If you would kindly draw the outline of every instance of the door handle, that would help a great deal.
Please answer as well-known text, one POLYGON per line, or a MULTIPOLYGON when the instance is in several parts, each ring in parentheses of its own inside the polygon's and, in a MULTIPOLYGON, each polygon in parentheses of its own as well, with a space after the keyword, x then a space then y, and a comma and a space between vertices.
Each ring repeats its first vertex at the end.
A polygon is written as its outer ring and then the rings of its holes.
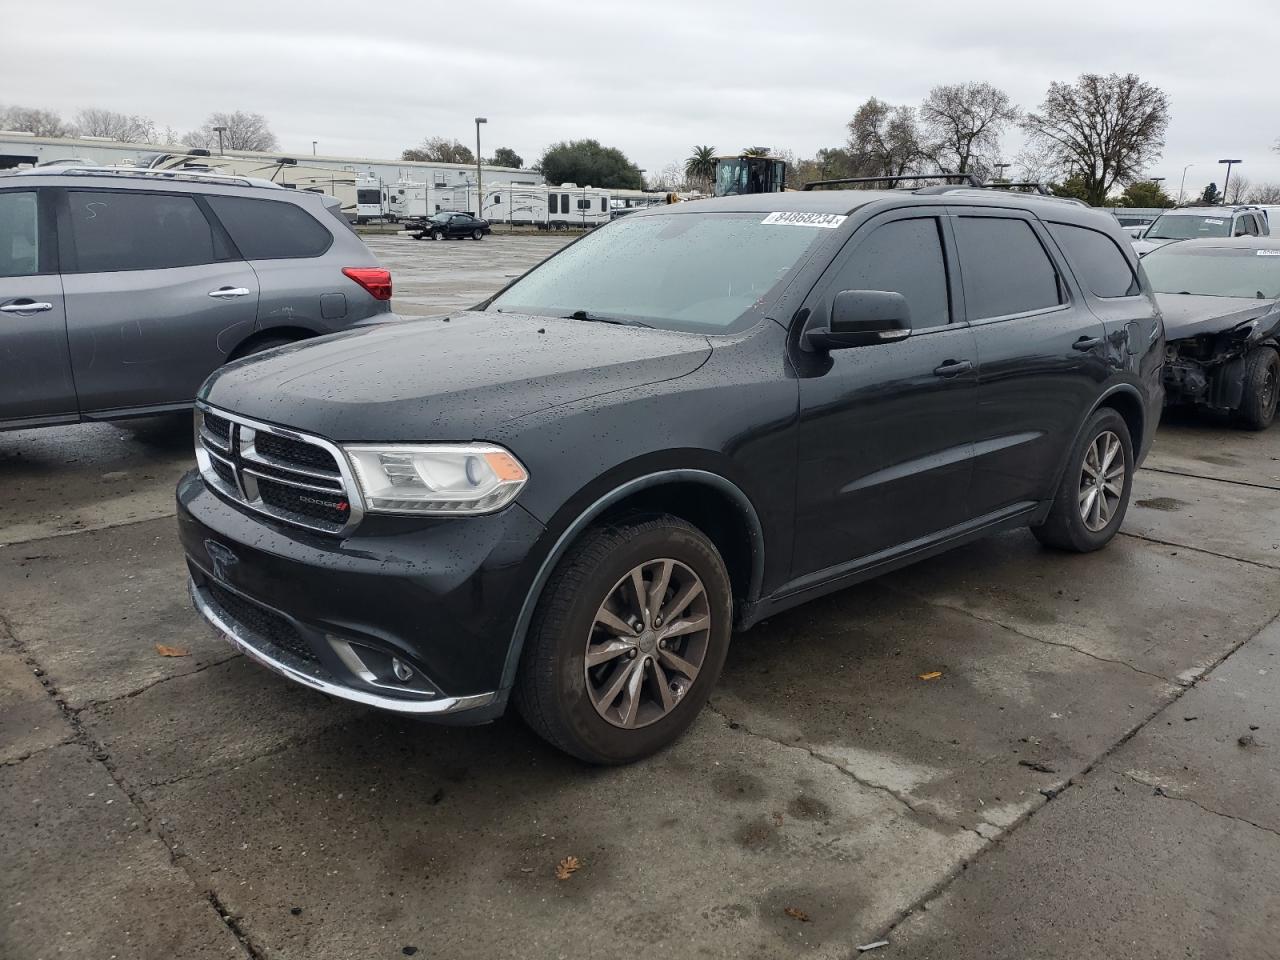
POLYGON ((974 368, 971 361, 967 360, 955 361, 957 360, 948 360, 933 370, 933 373, 937 376, 945 378, 951 378, 970 371, 974 368))
POLYGON ((209 292, 208 296, 221 299, 232 299, 249 295, 251 291, 247 288, 239 287, 223 287, 209 292))
POLYGON ((1083 352, 1091 350, 1099 346, 1103 343, 1103 338, 1099 337, 1081 337, 1072 344, 1073 349, 1083 352))
POLYGON ((53 304, 48 302, 36 302, 27 300, 25 301, 13 302, 0 307, 0 312, 11 314, 29 314, 49 311, 53 309, 53 304))

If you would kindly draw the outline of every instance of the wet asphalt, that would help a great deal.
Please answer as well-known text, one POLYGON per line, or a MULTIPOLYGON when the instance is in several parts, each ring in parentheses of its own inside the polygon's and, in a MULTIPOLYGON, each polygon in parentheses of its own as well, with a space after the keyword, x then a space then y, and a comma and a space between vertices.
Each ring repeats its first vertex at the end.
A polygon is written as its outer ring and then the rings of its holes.
MULTIPOLYGON (((542 744, 513 717, 481 728, 439 728, 365 711, 291 685, 233 654, 189 609, 173 516, 173 483, 191 465, 189 424, 173 418, 0 434, 5 503, 0 510, 0 958, 192 958, 565 957, 855 957, 858 946, 888 940, 870 956, 926 958, 1280 958, 1280 691, 1280 427, 1259 435, 1184 416, 1162 426, 1119 538, 1103 553, 1082 557, 1046 552, 1025 531, 995 537, 776 617, 735 639, 717 694, 684 741, 629 769, 588 769, 542 744), (582 866, 562 882, 555 865, 572 855, 582 866)), ((430 314, 471 304, 566 242, 555 235, 435 243, 376 236, 370 244, 395 273, 397 311, 430 314)))

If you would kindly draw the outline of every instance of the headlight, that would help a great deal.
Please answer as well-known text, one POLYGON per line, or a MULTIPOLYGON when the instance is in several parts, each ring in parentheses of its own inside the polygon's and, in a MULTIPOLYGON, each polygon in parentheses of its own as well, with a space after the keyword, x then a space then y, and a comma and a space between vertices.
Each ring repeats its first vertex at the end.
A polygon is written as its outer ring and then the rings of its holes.
POLYGON ((507 505, 518 495, 528 478, 527 471, 512 454, 501 447, 489 444, 435 444, 416 446, 349 446, 344 448, 351 461, 362 492, 366 512, 444 515, 467 515, 493 512, 507 505))

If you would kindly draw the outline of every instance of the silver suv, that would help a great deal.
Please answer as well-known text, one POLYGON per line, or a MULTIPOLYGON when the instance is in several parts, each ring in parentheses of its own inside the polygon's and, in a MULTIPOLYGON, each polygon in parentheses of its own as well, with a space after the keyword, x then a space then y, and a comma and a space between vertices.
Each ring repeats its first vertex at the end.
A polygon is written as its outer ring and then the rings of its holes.
POLYGON ((1173 209, 1161 214, 1132 244, 1140 257, 1167 244, 1187 239, 1224 238, 1251 236, 1269 236, 1271 232, 1267 215, 1261 208, 1253 205, 1194 207, 1173 209))
POLYGON ((351 229, 333 198, 250 178, 182 172, 56 165, 0 175, 0 430, 143 415, 188 408, 205 378, 223 364, 266 349, 365 323, 390 319, 391 277, 351 229))

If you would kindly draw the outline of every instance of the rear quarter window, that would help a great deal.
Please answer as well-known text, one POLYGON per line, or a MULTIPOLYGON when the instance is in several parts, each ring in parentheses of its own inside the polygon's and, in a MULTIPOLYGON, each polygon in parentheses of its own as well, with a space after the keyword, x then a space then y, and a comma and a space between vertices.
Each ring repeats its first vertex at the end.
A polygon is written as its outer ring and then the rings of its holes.
POLYGON ((1115 298, 1139 295, 1141 289, 1136 276, 1124 254, 1112 238, 1101 232, 1078 226, 1052 222, 1046 224, 1050 233, 1065 253, 1079 279, 1097 296, 1103 298, 1115 298))
POLYGON ((217 217, 226 229, 243 257, 248 260, 290 259, 316 257, 327 251, 333 240, 330 231, 299 206, 292 202, 212 195, 206 198, 217 217))

